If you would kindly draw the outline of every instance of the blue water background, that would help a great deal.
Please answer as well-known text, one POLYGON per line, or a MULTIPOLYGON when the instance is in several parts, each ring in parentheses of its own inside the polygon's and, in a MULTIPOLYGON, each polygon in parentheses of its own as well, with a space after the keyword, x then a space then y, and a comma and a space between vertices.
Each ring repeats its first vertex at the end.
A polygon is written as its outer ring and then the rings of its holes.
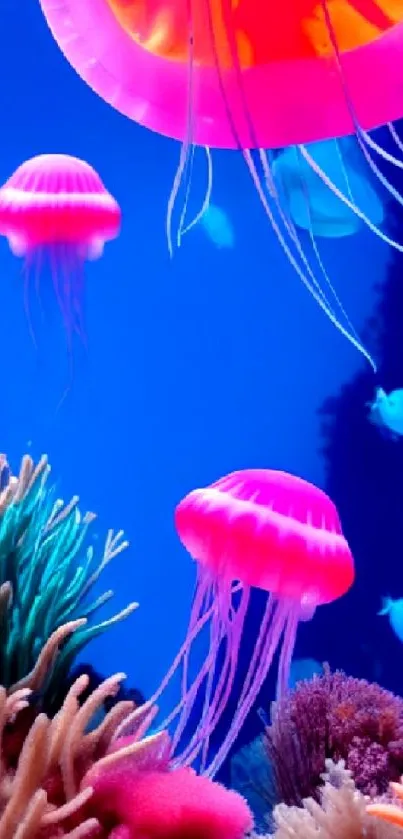
MULTIPOLYGON (((134 616, 95 642, 85 656, 104 673, 126 670, 130 681, 149 695, 158 683, 184 636, 195 574, 193 564, 178 542, 173 525, 174 506, 188 490, 208 483, 234 469, 259 466, 287 469, 323 486, 324 478, 317 409, 361 364, 360 356, 333 328, 288 265, 266 221, 242 161, 236 153, 215 154, 214 202, 228 211, 236 233, 235 249, 216 249, 197 228, 171 262, 168 256, 164 230, 167 199, 179 155, 178 145, 130 122, 99 99, 68 65, 51 36, 36 0, 0 0, 1 49, 0 54, 0 182, 4 181, 24 159, 43 152, 65 152, 89 160, 122 206, 123 226, 120 238, 106 247, 103 259, 88 266, 85 303, 88 349, 75 347, 73 388, 58 411, 57 407, 68 378, 63 334, 49 288, 43 290, 47 302, 38 351, 32 343, 23 304, 21 264, 0 240, 0 302, 1 330, 0 445, 16 468, 23 452, 48 453, 60 493, 65 499, 78 492, 83 507, 99 514, 99 541, 108 527, 125 529, 132 547, 105 572, 105 587, 114 587, 116 609, 137 598, 142 606, 134 616)), ((389 251, 365 231, 350 240, 325 242, 322 252, 349 313, 358 329, 374 306, 373 286, 385 276, 389 251)), ((323 629, 331 635, 340 629, 340 616, 350 608, 348 596, 341 605, 327 607, 318 654, 316 621, 302 629, 298 654, 315 657, 323 652, 323 629)), ((346 639, 341 635, 332 664, 345 663, 346 639)), ((357 621, 356 649, 368 642, 357 621)))

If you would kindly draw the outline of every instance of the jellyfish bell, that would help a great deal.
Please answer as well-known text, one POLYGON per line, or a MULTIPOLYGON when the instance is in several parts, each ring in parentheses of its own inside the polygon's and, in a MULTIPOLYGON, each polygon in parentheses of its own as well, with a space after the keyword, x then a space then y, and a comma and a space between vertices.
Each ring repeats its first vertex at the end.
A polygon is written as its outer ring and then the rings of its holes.
POLYGON ((105 242, 114 239, 119 233, 121 216, 120 209, 114 198, 109 194, 95 170, 86 162, 70 156, 61 154, 45 154, 33 158, 23 163, 0 189, 0 235, 6 237, 13 254, 24 259, 25 267, 26 300, 30 297, 31 286, 39 282, 41 274, 50 271, 57 299, 70 341, 73 331, 82 334, 82 300, 84 288, 84 262, 102 257, 105 242))
MULTIPOLYGON (((400 167, 403 144, 391 123, 403 117, 403 7, 397 0, 301 0, 284 4, 269 0, 124 0, 40 0, 47 22, 64 55, 89 86, 107 102, 134 121, 181 142, 182 146, 167 211, 167 237, 170 254, 193 225, 188 218, 188 203, 196 149, 237 149, 243 156, 259 199, 289 263, 330 320, 376 370, 376 363, 360 339, 333 286, 317 248, 312 257, 298 237, 298 230, 278 195, 271 167, 270 150, 297 146, 302 157, 329 190, 377 236, 400 251, 403 245, 390 237, 369 216, 347 189, 339 189, 311 154, 306 144, 355 135, 361 154, 387 193, 402 203, 403 199, 382 172, 382 160, 400 167), (384 149, 367 132, 388 125, 395 154, 384 149)), ((211 179, 208 173, 206 190, 211 192, 211 179)))
POLYGON ((195 78, 191 141, 199 145, 220 148, 252 148, 277 148, 355 133, 355 123, 342 85, 335 47, 342 59, 349 92, 361 125, 368 130, 402 117, 401 89, 403 82, 403 68, 400 61, 403 24, 403 11, 395 0, 298 0, 290 6, 262 0, 206 0, 198 3, 188 0, 65 0, 40 0, 48 24, 67 59, 92 89, 121 112, 157 132, 183 141, 186 137, 189 70, 195 78), (377 85, 368 85, 376 70, 377 85))
MULTIPOLYGON (((272 169, 274 180, 293 221, 297 227, 316 237, 331 238, 350 237, 365 227, 364 223, 350 207, 346 206, 334 192, 326 186, 321 177, 312 168, 302 155, 297 147, 293 146, 281 151, 274 161, 272 169)), ((347 143, 333 140, 313 144, 309 148, 310 155, 340 192, 350 195, 352 201, 357 204, 374 225, 379 226, 384 222, 384 211, 383 204, 371 182, 370 173, 365 174, 363 162, 359 170, 350 162, 347 143)))
POLYGON ((269 470, 245 470, 230 474, 208 487, 190 492, 178 505, 175 515, 176 528, 181 541, 197 564, 197 583, 186 640, 152 700, 157 702, 175 674, 182 669, 182 690, 179 702, 163 724, 171 725, 176 720, 173 737, 173 748, 177 750, 175 761, 180 764, 198 763, 199 769, 212 777, 217 773, 254 702, 279 650, 277 695, 286 692, 299 620, 311 619, 316 608, 340 598, 350 587, 354 579, 354 565, 351 552, 343 535, 336 508, 324 492, 307 482, 287 473, 269 470), (210 758, 210 739, 223 714, 234 688, 238 659, 252 588, 257 588, 267 593, 267 602, 233 716, 216 753, 210 758), (193 681, 189 675, 189 660, 200 633, 209 629, 209 648, 193 681), (184 748, 180 743, 201 691, 203 695, 203 710, 184 748))

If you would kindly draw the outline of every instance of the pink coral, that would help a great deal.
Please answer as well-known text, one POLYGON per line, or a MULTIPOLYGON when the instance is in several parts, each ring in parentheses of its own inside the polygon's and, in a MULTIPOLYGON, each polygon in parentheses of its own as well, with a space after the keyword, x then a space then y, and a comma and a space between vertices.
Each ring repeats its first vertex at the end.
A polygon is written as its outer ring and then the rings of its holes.
POLYGON ((253 826, 252 815, 244 799, 238 794, 204 777, 197 776, 191 768, 180 768, 170 771, 131 771, 127 765, 118 764, 110 771, 101 773, 90 781, 94 791, 91 803, 104 825, 109 825, 113 839, 191 839, 242 839, 253 826))
POLYGON ((279 800, 291 805, 300 805, 302 799, 312 796, 317 797, 327 757, 337 761, 343 758, 359 791, 374 797, 386 793, 390 781, 398 780, 403 771, 403 699, 390 693, 377 684, 347 676, 341 672, 332 673, 326 666, 324 675, 298 684, 295 690, 276 705, 271 726, 267 731, 267 747, 273 768, 279 800))

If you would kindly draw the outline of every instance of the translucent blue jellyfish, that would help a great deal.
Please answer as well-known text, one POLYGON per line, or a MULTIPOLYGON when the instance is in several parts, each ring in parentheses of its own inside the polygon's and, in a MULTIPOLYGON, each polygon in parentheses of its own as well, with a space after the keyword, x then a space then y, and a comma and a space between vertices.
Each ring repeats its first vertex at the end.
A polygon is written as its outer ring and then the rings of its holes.
POLYGON ((211 242, 218 248, 232 248, 235 243, 235 235, 233 227, 228 215, 225 211, 215 204, 209 204, 202 216, 200 220, 201 225, 211 242))
MULTIPOLYGON (((281 151, 273 164, 273 175, 279 192, 296 227, 307 231, 314 236, 328 238, 339 238, 353 235, 365 226, 363 220, 331 190, 327 186, 324 181, 303 156, 298 148, 294 146, 281 151)), ((366 217, 378 227, 384 222, 384 207, 363 164, 358 161, 352 138, 348 138, 343 141, 332 140, 316 143, 309 147, 310 154, 317 165, 326 175, 340 192, 346 193, 354 206, 359 206, 366 217)))

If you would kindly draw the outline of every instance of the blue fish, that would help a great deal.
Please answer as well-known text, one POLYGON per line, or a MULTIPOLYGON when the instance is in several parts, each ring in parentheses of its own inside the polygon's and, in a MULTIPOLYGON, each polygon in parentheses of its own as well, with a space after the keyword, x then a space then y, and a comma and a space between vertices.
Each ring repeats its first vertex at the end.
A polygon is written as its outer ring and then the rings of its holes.
POLYGON ((403 389, 397 389, 388 394, 381 388, 377 388, 373 402, 369 404, 370 409, 369 418, 370 422, 378 426, 392 438, 397 439, 403 436, 403 389))
POLYGON ((200 222, 205 232, 214 245, 218 248, 232 248, 235 243, 235 235, 232 225, 226 212, 214 204, 210 204, 200 220, 200 222))
POLYGON ((390 625, 395 633, 399 640, 403 643, 403 598, 394 601, 391 597, 382 598, 382 607, 378 614, 388 616, 390 625))

